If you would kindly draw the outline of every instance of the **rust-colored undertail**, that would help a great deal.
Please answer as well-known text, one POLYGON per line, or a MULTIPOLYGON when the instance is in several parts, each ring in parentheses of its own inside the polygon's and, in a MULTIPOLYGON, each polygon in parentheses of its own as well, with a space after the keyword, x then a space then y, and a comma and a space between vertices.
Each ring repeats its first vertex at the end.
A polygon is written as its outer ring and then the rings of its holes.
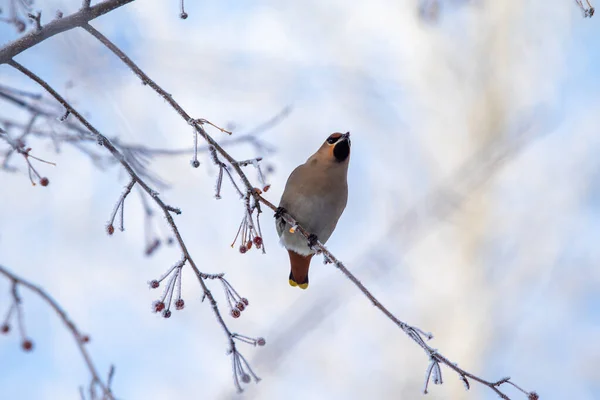
POLYGON ((311 260, 313 255, 304 256, 290 250, 288 250, 290 260, 291 270, 289 278, 289 284, 292 286, 297 286, 305 290, 308 286, 309 281, 308 278, 308 273, 311 260))

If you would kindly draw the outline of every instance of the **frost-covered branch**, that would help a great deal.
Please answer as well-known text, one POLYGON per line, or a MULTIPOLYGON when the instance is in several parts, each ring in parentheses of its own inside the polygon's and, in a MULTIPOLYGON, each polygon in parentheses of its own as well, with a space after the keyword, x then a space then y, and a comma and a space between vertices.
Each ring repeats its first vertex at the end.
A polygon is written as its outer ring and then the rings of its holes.
MULTIPOLYGON (((210 152, 214 163, 220 167, 217 189, 218 195, 222 176, 223 167, 228 172, 230 167, 237 175, 247 192, 246 199, 253 199, 252 205, 247 205, 246 218, 249 211, 251 219, 245 219, 247 224, 245 229, 252 231, 252 212, 257 211, 256 222, 261 212, 260 203, 275 211, 277 207, 261 195, 261 191, 254 187, 242 169, 240 161, 236 160, 221 147, 204 129, 202 121, 191 117, 173 98, 170 94, 163 89, 144 72, 123 52, 116 45, 94 28, 88 24, 83 27, 117 56, 123 62, 141 79, 142 83, 149 86, 171 105, 174 110, 189 124, 193 127, 197 135, 201 136, 215 150, 210 152), (224 164, 218 157, 223 158, 229 165, 224 164)), ((425 342, 433 337, 420 329, 404 322, 398 318, 382 304, 340 260, 335 257, 322 243, 318 242, 312 247, 324 256, 326 261, 334 264, 369 300, 376 307, 389 319, 422 348, 430 359, 436 374, 439 373, 437 383, 442 383, 440 363, 455 371, 465 383, 470 379, 488 387, 505 400, 510 398, 498 388, 504 384, 513 384, 508 378, 498 381, 487 381, 462 369, 425 342)), ((310 233, 299 224, 290 214, 282 213, 282 218, 289 224, 296 229, 308 240, 310 233)), ((537 398, 537 393, 520 390, 532 400, 537 398)))
POLYGON ((105 0, 91 7, 83 7, 78 11, 68 16, 64 17, 60 14, 53 20, 47 24, 42 26, 38 29, 33 30, 22 37, 0 48, 0 64, 5 64, 24 51, 55 35, 83 25, 96 18, 133 1, 134 0, 105 0))
MULTIPOLYGON (((234 380, 239 391, 243 390, 239 382, 248 383, 251 375, 258 382, 258 378, 253 372, 243 357, 239 352, 236 345, 237 335, 230 330, 223 318, 214 296, 207 286, 206 279, 219 279, 224 285, 222 276, 207 274, 200 271, 190 253, 171 214, 180 214, 181 211, 165 203, 157 192, 150 187, 127 161, 123 155, 107 137, 103 135, 68 102, 45 81, 27 68, 12 59, 8 64, 41 86, 53 97, 95 137, 99 145, 103 147, 114 156, 130 176, 132 181, 144 190, 144 191, 162 211, 165 218, 172 231, 176 241, 181 249, 183 262, 187 262, 193 270, 202 289, 203 295, 202 300, 207 299, 219 324, 224 331, 228 340, 229 346, 228 352, 231 354, 234 373, 234 380)), ((122 204, 130 187, 128 187, 118 202, 122 204)), ((133 183, 128 184, 133 188, 133 183)))
MULTIPOLYGON (((86 343, 90 340, 88 335, 82 333, 68 316, 64 308, 59 305, 48 293, 41 288, 26 280, 17 276, 0 264, 0 274, 6 277, 11 283, 11 291, 12 303, 6 316, 0 327, 0 332, 7 335, 11 329, 11 321, 16 318, 18 331, 21 338, 21 345, 24 351, 31 351, 33 348, 33 342, 26 334, 23 318, 22 301, 19 291, 19 287, 25 287, 37 295, 52 308, 65 326, 71 333, 76 343, 88 369, 92 377, 90 385, 90 391, 95 391, 96 388, 102 390, 102 400, 113 400, 114 398, 110 388, 110 379, 104 382, 98 372, 86 347, 86 343)), ((110 371, 115 371, 112 367, 110 371)))

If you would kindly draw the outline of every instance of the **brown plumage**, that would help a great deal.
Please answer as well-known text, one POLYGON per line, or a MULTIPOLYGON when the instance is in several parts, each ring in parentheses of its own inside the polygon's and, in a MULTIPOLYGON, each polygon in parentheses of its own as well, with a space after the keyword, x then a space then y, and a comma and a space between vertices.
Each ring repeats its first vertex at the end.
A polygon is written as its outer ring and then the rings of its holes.
POLYGON ((291 268, 289 279, 290 285, 306 289, 308 285, 308 272, 311 259, 315 252, 311 249, 307 240, 299 232, 289 231, 292 227, 279 217, 280 212, 285 211, 297 220, 299 224, 312 234, 310 239, 325 243, 332 234, 341 215, 346 206, 348 193, 347 182, 347 172, 350 155, 350 136, 349 132, 345 134, 335 133, 329 136, 318 150, 303 164, 297 167, 291 174, 286 184, 276 216, 276 227, 282 243, 288 250, 291 268))

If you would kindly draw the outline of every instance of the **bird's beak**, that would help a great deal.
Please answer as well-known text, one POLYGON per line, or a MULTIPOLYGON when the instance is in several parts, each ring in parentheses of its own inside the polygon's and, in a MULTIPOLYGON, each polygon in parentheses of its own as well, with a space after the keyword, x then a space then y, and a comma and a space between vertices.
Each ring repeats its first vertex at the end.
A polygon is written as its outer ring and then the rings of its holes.
POLYGON ((346 132, 346 133, 342 135, 343 140, 347 140, 349 145, 350 143, 351 145, 350 136, 350 132, 346 132))

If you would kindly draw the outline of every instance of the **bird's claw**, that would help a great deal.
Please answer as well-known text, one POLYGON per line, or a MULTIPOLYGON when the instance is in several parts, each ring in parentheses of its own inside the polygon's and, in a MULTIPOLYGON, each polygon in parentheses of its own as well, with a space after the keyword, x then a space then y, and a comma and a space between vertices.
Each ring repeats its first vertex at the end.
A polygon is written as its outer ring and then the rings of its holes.
POLYGON ((316 245, 318 241, 318 237, 314 234, 310 234, 308 237, 308 244, 310 248, 312 248, 316 245))
POLYGON ((287 213, 287 211, 286 209, 282 207, 278 207, 275 212, 274 214, 274 218, 278 219, 281 218, 284 213, 287 213))

